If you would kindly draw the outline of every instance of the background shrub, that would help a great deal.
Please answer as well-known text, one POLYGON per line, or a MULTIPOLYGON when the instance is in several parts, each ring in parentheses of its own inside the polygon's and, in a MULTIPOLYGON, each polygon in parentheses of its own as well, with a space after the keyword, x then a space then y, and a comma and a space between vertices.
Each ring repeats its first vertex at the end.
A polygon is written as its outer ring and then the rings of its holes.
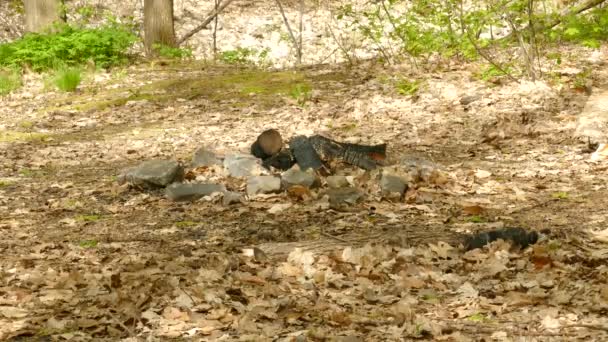
POLYGON ((128 59, 127 51, 138 39, 127 27, 116 24, 110 24, 99 28, 78 28, 67 25, 61 25, 55 33, 44 34, 32 33, 26 34, 22 39, 9 43, 0 45, 0 66, 19 67, 28 67, 36 71, 43 71, 65 65, 71 66, 84 64, 88 61, 93 61, 97 67, 105 68, 123 63, 128 59))

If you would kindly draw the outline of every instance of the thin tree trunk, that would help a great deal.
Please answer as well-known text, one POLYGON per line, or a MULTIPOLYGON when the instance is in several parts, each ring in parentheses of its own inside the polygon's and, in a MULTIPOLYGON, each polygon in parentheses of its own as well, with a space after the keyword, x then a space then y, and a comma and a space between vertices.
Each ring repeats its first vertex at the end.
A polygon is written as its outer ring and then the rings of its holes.
MULTIPOLYGON (((217 59, 217 33, 218 21, 219 15, 216 15, 214 19, 213 36, 213 54, 214 60, 217 59)), ((214 0, 215 6, 214 11, 219 14, 219 7, 221 0, 214 0)))
POLYGON ((301 50, 302 50, 298 40, 295 36, 287 18, 285 12, 281 3, 280 0, 275 0, 276 3, 282 16, 284 23, 286 27, 294 48, 295 48, 296 52, 296 60, 297 65, 301 65, 301 50))
POLYGON ((299 19, 299 35, 297 57, 297 64, 300 65, 302 64, 303 48, 303 26, 304 4, 304 0, 300 0, 299 19))
POLYGON ((147 55, 154 55, 156 46, 161 45, 171 47, 177 47, 174 29, 173 12, 173 0, 144 0, 144 31, 145 35, 144 40, 147 55))
POLYGON ((65 13, 63 5, 63 0, 24 0, 25 18, 25 28, 27 32, 41 32, 49 28, 53 23, 66 21, 65 13))

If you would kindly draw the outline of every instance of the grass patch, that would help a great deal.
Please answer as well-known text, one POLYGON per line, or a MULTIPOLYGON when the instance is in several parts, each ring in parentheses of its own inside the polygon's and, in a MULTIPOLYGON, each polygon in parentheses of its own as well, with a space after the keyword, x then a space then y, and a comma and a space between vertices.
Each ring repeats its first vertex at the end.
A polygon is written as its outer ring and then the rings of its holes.
POLYGON ((4 131, 0 131, 0 142, 34 142, 38 141, 42 142, 46 141, 50 139, 50 135, 49 134, 33 132, 4 131))
POLYGON ((415 95, 420 89, 421 82, 417 80, 410 81, 410 80, 403 78, 400 79, 396 81, 395 87, 399 94, 407 96, 415 95))
POLYGON ((474 215, 467 218, 468 221, 474 223, 482 223, 487 221, 482 217, 478 215, 474 215))
POLYGON ((19 170, 18 174, 22 177, 30 178, 34 178, 43 176, 47 174, 47 172, 43 170, 34 170, 26 168, 24 168, 19 170))
POLYGON ((78 68, 63 68, 58 70, 57 70, 53 78, 53 82, 56 87, 61 90, 65 92, 72 92, 76 90, 79 85, 81 81, 81 70, 78 68))
MULTIPOLYGON (((343 72, 336 72, 320 74, 308 74, 304 71, 297 72, 289 71, 269 71, 252 68, 235 66, 228 67, 215 65, 211 67, 194 62, 187 64, 181 62, 170 69, 199 71, 208 69, 205 74, 196 77, 168 79, 156 81, 137 88, 129 87, 110 89, 102 89, 93 97, 89 94, 74 94, 63 102, 45 108, 43 112, 62 110, 77 110, 81 111, 100 110, 125 104, 130 101, 148 100, 157 103, 164 103, 179 99, 190 99, 203 98, 215 104, 226 104, 233 108, 245 108, 254 106, 262 111, 284 105, 285 97, 289 97, 293 90, 300 84, 300 94, 305 94, 307 89, 317 89, 329 92, 334 91, 336 82, 346 86, 352 86, 358 84, 358 80, 349 78, 350 74, 343 72)), ((121 77, 126 77, 126 71, 122 68, 121 77)), ((141 73, 148 73, 145 68, 141 73)))
POLYGON ((218 56, 218 60, 226 64, 239 65, 254 65, 263 66, 267 64, 267 60, 270 50, 267 48, 260 50, 253 48, 248 48, 238 47, 234 50, 228 50, 220 52, 218 56))
POLYGON ((488 320, 487 318, 484 314, 480 313, 477 313, 467 317, 467 320, 474 322, 485 322, 488 320))
POLYGON ((160 57, 175 59, 179 59, 190 58, 192 57, 192 50, 187 48, 181 48, 168 46, 161 44, 155 44, 153 47, 154 52, 160 57))
MULTIPOLYGON (((215 102, 230 102, 231 106, 238 107, 247 107, 254 105, 267 109, 275 107, 278 103, 282 104, 280 96, 289 94, 293 87, 294 83, 310 86, 303 74, 291 72, 271 72, 252 69, 242 69, 215 76, 184 79, 163 80, 141 87, 127 98, 107 100, 115 104, 123 104, 130 100, 148 99, 152 101, 167 101, 179 98, 192 99, 203 97, 215 102), (251 98, 250 93, 255 93, 257 97, 251 98)), ((108 103, 99 103, 104 106, 108 103)))
POLYGON ((31 121, 27 120, 23 120, 18 123, 19 127, 20 127, 27 130, 31 130, 35 125, 35 123, 31 121))
POLYGON ((341 130, 347 132, 351 132, 357 129, 358 126, 356 122, 352 122, 350 123, 346 123, 338 128, 341 130))
POLYGON ((98 245, 98 241, 96 240, 83 240, 79 242, 78 241, 78 246, 86 249, 93 248, 94 248, 98 245))
POLYGON ((289 93, 289 96, 296 101, 299 106, 304 106, 305 103, 311 99, 311 90, 312 90, 310 85, 305 83, 299 83, 292 87, 289 93))
POLYGON ((0 180, 0 188, 7 187, 12 185, 15 184, 14 182, 5 180, 0 180))
POLYGON ((186 228, 195 226, 199 224, 199 222, 189 221, 179 221, 175 223, 175 226, 178 228, 186 228))
POLYGON ((283 104, 282 95, 287 95, 292 88, 294 83, 308 84, 304 74, 291 72, 273 72, 250 69, 230 69, 225 74, 187 78, 162 80, 151 83, 138 88, 126 88, 112 89, 99 93, 92 99, 89 93, 70 97, 69 102, 46 108, 44 111, 74 109, 83 111, 94 110, 102 110, 110 107, 121 106, 131 101, 147 100, 151 102, 162 103, 178 99, 194 99, 202 97, 217 103, 228 103, 233 107, 248 107, 255 105, 264 109, 269 109, 283 104), (249 95, 253 93, 257 94, 255 98, 249 95))
POLYGON ((18 70, 12 68, 4 69, 4 70, 0 69, 0 96, 5 95, 21 87, 22 83, 21 76, 18 70))
POLYGON ((97 221, 101 219, 101 215, 93 214, 89 214, 91 215, 80 215, 75 218, 77 221, 86 222, 93 222, 97 221))
POLYGON ((428 303, 437 304, 440 302, 440 298, 437 294, 428 292, 427 293, 423 293, 420 298, 424 301, 428 303))
POLYGON ((552 194, 552 198, 557 199, 568 199, 569 197, 568 193, 566 192, 556 192, 552 194))
POLYGON ((559 241, 551 240, 547 245, 547 249, 551 251, 555 251, 560 249, 561 248, 561 244, 559 241))
POLYGON ((82 203, 77 200, 73 199, 66 199, 62 204, 63 208, 70 210, 75 210, 75 209, 83 207, 82 203))

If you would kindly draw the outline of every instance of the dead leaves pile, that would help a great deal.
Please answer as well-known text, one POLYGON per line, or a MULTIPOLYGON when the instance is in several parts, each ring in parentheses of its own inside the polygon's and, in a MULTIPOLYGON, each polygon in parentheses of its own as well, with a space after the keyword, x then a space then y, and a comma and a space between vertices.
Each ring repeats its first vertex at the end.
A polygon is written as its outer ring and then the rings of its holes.
POLYGON ((255 340, 278 337, 285 341, 297 340, 298 335, 321 341, 340 336, 376 340, 399 340, 404 338, 467 341, 482 335, 505 341, 518 336, 534 337, 565 336, 573 338, 597 337, 597 331, 606 320, 603 316, 608 308, 608 287, 597 277, 586 277, 603 271, 595 266, 603 258, 561 246, 557 241, 547 240, 523 252, 510 249, 507 243, 499 241, 482 250, 478 249, 466 253, 443 242, 411 248, 400 248, 369 244, 360 248, 348 247, 334 252, 318 254, 299 249, 292 250, 287 257, 269 256, 257 248, 230 255, 183 248, 183 254, 150 253, 126 255, 118 252, 135 247, 117 243, 95 249, 57 244, 44 244, 33 248, 30 255, 12 263, 5 258, 0 265, 4 280, 0 292, 0 338, 7 339, 17 336, 52 335, 68 340, 108 337, 117 338, 151 336, 167 338, 203 337, 210 340, 255 340))

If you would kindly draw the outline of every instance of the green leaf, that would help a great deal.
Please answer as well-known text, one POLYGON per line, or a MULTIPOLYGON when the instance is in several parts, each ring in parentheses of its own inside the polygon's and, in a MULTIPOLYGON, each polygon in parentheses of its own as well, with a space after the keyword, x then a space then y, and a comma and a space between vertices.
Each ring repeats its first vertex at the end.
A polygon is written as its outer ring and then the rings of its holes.
POLYGON ((576 36, 580 34, 580 30, 576 28, 572 27, 568 28, 564 31, 564 33, 565 35, 571 37, 576 36))

